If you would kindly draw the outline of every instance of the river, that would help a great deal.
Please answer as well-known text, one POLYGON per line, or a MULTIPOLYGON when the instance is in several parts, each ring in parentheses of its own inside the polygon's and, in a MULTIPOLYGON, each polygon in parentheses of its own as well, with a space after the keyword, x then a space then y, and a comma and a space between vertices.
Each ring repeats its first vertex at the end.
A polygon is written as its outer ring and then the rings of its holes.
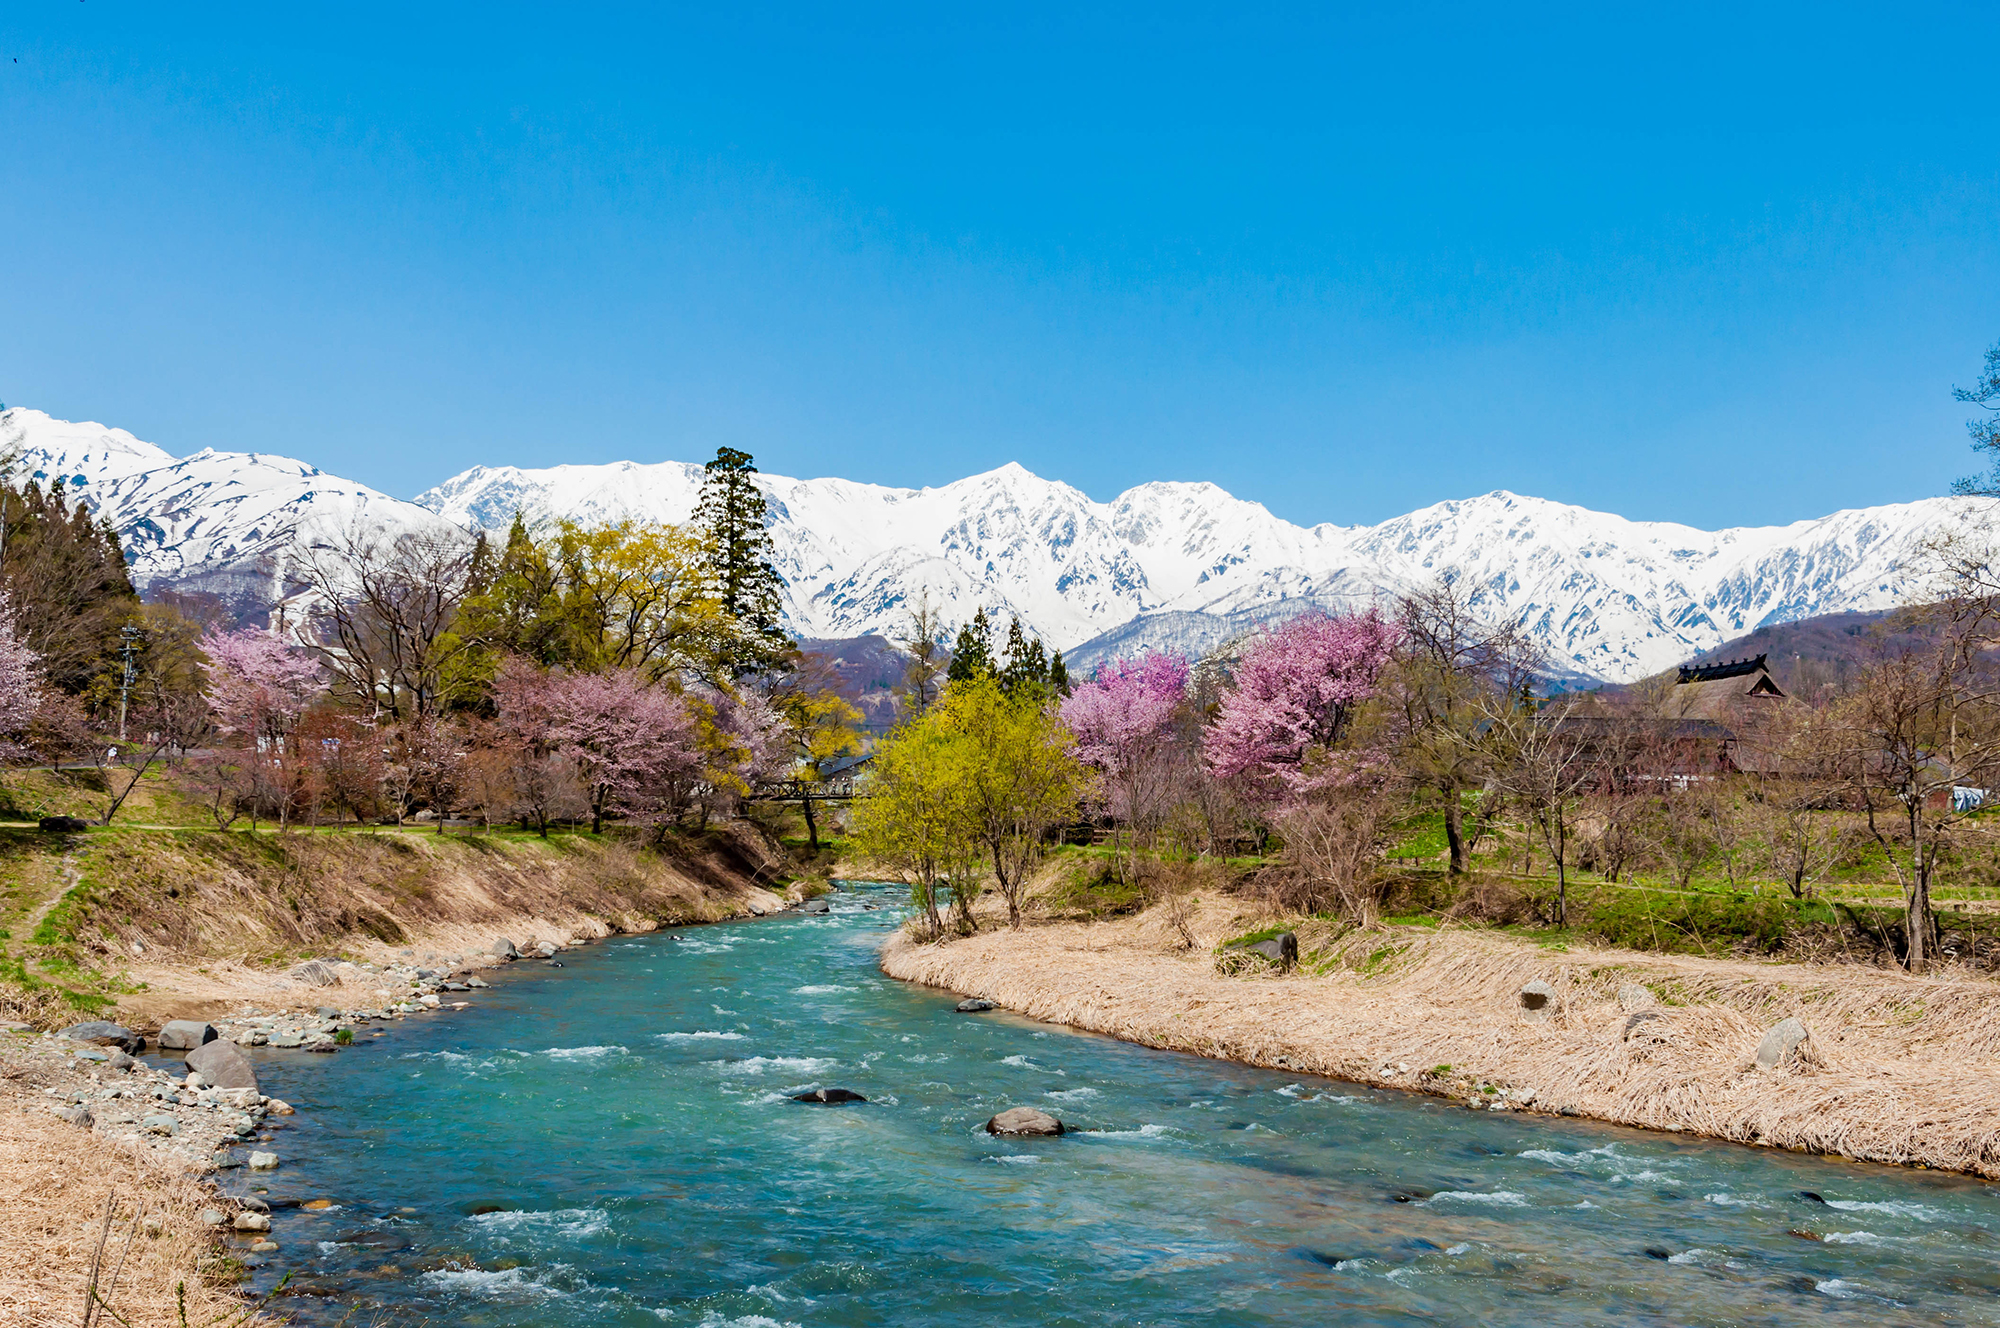
POLYGON ((294 1275, 277 1307, 306 1323, 445 1322, 460 1325, 912 1325, 1299 1325, 1397 1323, 1571 1324, 2000 1323, 2000 1191, 1965 1178, 1849 1164, 1543 1117, 1470 1112, 1441 1100, 1239 1067, 992 1014, 956 1015, 951 997, 903 986, 876 971, 875 949, 904 915, 892 892, 861 887, 835 897, 835 911, 619 938, 565 955, 566 968, 516 964, 459 1015, 404 1022, 336 1056, 258 1051, 265 1090, 298 1106, 275 1174, 229 1173, 232 1188, 266 1188, 280 1251, 254 1272, 259 1293, 294 1275), (980 1127, 1009 1105, 1040 1105, 1081 1131, 1059 1139, 998 1141, 980 1127), (787 1096, 818 1085, 851 1088, 872 1099, 856 1107, 802 1106, 787 1096))

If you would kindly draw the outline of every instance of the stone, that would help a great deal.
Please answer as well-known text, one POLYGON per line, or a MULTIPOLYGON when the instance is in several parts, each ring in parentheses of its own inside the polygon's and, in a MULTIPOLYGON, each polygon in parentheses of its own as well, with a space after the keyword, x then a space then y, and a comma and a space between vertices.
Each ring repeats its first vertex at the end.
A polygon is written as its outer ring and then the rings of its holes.
POLYGON ((60 1037, 92 1045, 117 1048, 129 1054, 136 1054, 144 1050, 146 1040, 140 1035, 115 1023, 100 1020, 81 1023, 61 1030, 60 1037))
POLYGON ((213 1025, 203 1021, 191 1020, 173 1020, 165 1024, 160 1030, 158 1044, 161 1050, 173 1050, 186 1051, 218 1039, 220 1035, 213 1025))
POLYGON ((279 1164, 279 1159, 276 1154, 263 1151, 254 1151, 249 1154, 248 1163, 253 1170, 266 1170, 275 1169, 279 1164))
POLYGON ((209 1226, 223 1226, 227 1220, 227 1215, 219 1209, 209 1208, 202 1210, 199 1214, 199 1220, 209 1226))
POLYGON ((111 1054, 101 1049, 93 1047, 76 1051, 75 1056, 78 1062, 108 1063, 111 1054))
POLYGON ((989 1011, 995 1008, 994 1002, 980 998, 968 998, 958 1003, 955 1007, 955 1012, 968 1013, 989 1011))
POLYGON ((336 1044, 330 1040, 316 1041, 307 1045, 303 1049, 306 1053, 329 1054, 334 1053, 337 1049, 336 1044))
POLYGON ((224 1088, 259 1088, 255 1072, 249 1060, 234 1043, 217 1039, 187 1053, 186 1062, 191 1072, 190 1081, 198 1074, 203 1084, 224 1088))
POLYGON ((1067 1129, 1060 1120, 1034 1108, 1016 1107, 1001 1112, 990 1119, 985 1126, 988 1134, 1022 1136, 1061 1136, 1067 1129))
POLYGON ((302 1046, 305 1040, 303 1035, 295 1031, 283 1031, 270 1039, 270 1045, 283 1049, 294 1049, 302 1046))
POLYGON ((513 960, 519 958, 519 952, 512 942, 505 938, 499 938, 494 941, 491 947, 491 953, 503 960, 513 960))
POLYGON ((867 1102, 866 1098, 862 1095, 843 1088, 822 1088, 793 1096, 792 1100, 805 1103, 824 1104, 833 1104, 867 1102))
POLYGON ((316 1017, 323 1021, 337 1021, 340 1017, 341 1011, 334 1007, 318 1007, 316 1011, 316 1017))
POLYGON ((94 1124, 94 1115, 86 1105, 79 1105, 60 1107, 53 1112, 56 1116, 74 1125, 87 1129, 94 1124))
POLYGON ((129 1071, 141 1063, 121 1050, 110 1054, 108 1058, 108 1063, 114 1070, 129 1071))
POLYGON ((146 1117, 141 1123, 141 1128, 148 1133, 170 1136, 178 1133, 179 1123, 173 1115, 159 1114, 146 1117))
POLYGON ((803 914, 812 915, 821 915, 830 914, 831 910, 830 902, 822 898, 815 898, 806 901, 800 905, 798 911, 803 914))
POLYGON ((246 1232, 268 1232, 271 1228, 271 1219, 268 1214, 245 1211, 237 1213, 232 1224, 235 1230, 246 1232))
POLYGON ((55 833, 80 833, 90 829, 90 823, 84 819, 66 815, 54 815, 41 818, 39 822, 39 829, 44 832, 55 833))
POLYGON ((1537 979, 1522 986, 1517 993, 1518 1007, 1523 1017, 1532 1022, 1543 1021, 1556 1011, 1557 1002, 1554 990, 1547 982, 1537 979))
POLYGON ((1625 983, 1618 988, 1616 998, 1621 1010, 1628 1013, 1651 1008, 1658 1002, 1650 989, 1639 983, 1625 983))
POLYGON ((470 989, 485 989, 489 988, 491 984, 479 977, 475 975, 466 978, 464 985, 470 989))
POLYGON ((1795 1017, 1788 1017, 1766 1033, 1758 1046, 1754 1059, 1756 1068, 1766 1070, 1775 1068, 1794 1055, 1801 1046, 1808 1042, 1810 1035, 1805 1025, 1795 1017))
POLYGON ((281 1100, 273 1098, 266 1100, 265 1107, 268 1114, 273 1115, 289 1116, 295 1114, 295 1109, 287 1103, 281 1100))
POLYGON ((267 1240, 256 1242, 251 1247, 252 1252, 260 1254, 278 1251, 280 1247, 274 1242, 267 1240))
POLYGON ((1298 958, 1298 947, 1296 933, 1287 932, 1278 936, 1246 946, 1245 950, 1262 956, 1281 969, 1289 969, 1296 965, 1298 958))
POLYGON ((288 976, 307 985, 317 987, 328 987, 340 985, 340 977, 333 967, 319 960, 308 960, 289 970, 288 976))
POLYGON ((429 1009, 437 1009, 441 1002, 440 997, 434 994, 424 994, 418 998, 419 1004, 429 1009))

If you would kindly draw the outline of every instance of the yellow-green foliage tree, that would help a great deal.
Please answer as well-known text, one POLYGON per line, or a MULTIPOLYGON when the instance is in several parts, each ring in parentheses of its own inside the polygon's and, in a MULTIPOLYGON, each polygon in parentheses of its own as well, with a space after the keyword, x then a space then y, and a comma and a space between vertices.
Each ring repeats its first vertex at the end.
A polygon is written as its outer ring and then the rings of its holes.
MULTIPOLYGON (((854 819, 854 837, 866 856, 902 872, 911 889, 913 901, 922 911, 930 937, 944 931, 937 900, 941 881, 951 879, 960 895, 979 848, 975 821, 968 799, 973 748, 940 708, 899 728, 878 744, 854 819)), ((969 901, 961 910, 969 919, 969 901)))
POLYGON ((934 714, 965 746, 963 799, 972 833, 990 856, 996 882, 1007 902, 1010 926, 1021 926, 1021 896, 1050 830, 1075 818, 1080 801, 1092 790, 1093 775, 1078 758, 1074 738, 1041 688, 1022 688, 1010 694, 998 678, 979 678, 953 683, 934 714))
POLYGON ((832 690, 787 690, 771 698, 774 706, 783 719, 797 759, 797 773, 803 789, 800 806, 807 824, 810 849, 817 853, 819 846, 814 801, 814 786, 825 764, 860 751, 862 712, 832 690))

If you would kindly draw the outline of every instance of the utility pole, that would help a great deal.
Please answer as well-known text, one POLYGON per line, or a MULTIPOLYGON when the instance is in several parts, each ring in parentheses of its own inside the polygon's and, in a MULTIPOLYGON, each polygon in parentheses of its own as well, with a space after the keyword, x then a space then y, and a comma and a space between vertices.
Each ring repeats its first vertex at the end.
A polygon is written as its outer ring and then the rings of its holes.
POLYGON ((121 630, 122 643, 119 651, 123 664, 120 692, 119 726, 118 735, 121 743, 127 739, 127 716, 130 688, 135 680, 135 657, 138 644, 143 636, 143 629, 135 624, 127 624, 121 630))

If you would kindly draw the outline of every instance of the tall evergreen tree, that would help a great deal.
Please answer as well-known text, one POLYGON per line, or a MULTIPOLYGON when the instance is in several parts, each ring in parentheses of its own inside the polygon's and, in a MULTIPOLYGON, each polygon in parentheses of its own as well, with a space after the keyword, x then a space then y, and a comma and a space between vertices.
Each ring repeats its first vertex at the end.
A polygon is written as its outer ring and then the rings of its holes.
POLYGON ((996 671, 989 620, 982 608, 976 610, 972 621, 961 628, 954 646, 952 659, 946 675, 948 682, 955 683, 993 676, 996 671))
POLYGON ((74 695, 89 695, 91 705, 101 705, 116 689, 121 628, 138 619, 140 607, 116 533, 104 522, 94 519, 81 497, 72 506, 60 479, 44 493, 33 480, 18 489, 0 483, 0 582, 15 606, 17 632, 24 643, 39 655, 45 678, 57 688, 74 695))
POLYGON ((1050 686, 1059 696, 1066 697, 1071 694, 1072 684, 1061 652, 1058 650, 1053 653, 1049 673, 1050 686))
POLYGON ((1050 668, 1043 643, 1038 636, 1029 637, 1017 616, 1011 621, 1006 650, 1006 660, 998 675, 1002 690, 1011 696, 1039 691, 1046 694, 1050 687, 1050 668))
POLYGON ((775 547, 767 527, 767 501, 753 479, 757 472, 749 453, 722 446, 707 466, 694 518, 709 542, 712 573, 724 615, 736 626, 734 670, 739 676, 782 666, 795 649, 781 626, 781 591, 783 580, 774 568, 775 547))

